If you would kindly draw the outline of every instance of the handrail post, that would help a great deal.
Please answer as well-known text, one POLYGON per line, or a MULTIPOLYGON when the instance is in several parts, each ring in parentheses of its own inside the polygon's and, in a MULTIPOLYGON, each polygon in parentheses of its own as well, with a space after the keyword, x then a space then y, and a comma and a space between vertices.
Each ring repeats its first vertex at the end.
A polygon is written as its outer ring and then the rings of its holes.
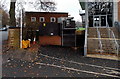
POLYGON ((88 55, 87 54, 87 40, 88 28, 86 28, 85 33, 85 38, 84 51, 84 56, 88 55))

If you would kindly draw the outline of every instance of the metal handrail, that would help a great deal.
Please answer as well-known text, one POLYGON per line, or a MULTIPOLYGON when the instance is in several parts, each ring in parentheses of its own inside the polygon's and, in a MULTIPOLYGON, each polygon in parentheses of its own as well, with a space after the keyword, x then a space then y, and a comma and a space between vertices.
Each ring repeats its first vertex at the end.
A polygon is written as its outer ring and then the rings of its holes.
POLYGON ((113 38, 117 48, 116 50, 117 56, 119 53, 119 45, 116 39, 114 32, 111 30, 111 33, 113 34, 111 34, 113 38))
POLYGON ((107 21, 107 26, 108 30, 109 38, 112 38, 115 40, 113 41, 116 45, 116 47, 114 46, 116 50, 117 56, 119 53, 119 45, 117 41, 114 33, 110 28, 108 23, 107 21), (117 50, 116 48, 117 46, 117 50), (112 34, 112 37, 111 36, 112 34))
POLYGON ((108 24, 109 23, 107 23, 108 35, 110 39, 111 37, 110 36, 110 32, 111 30, 108 24))
POLYGON ((100 48, 101 50, 100 51, 102 54, 102 45, 103 47, 101 39, 101 34, 97 26, 97 32, 99 40, 100 48))
POLYGON ((88 34, 88 27, 86 26, 85 34, 85 38, 84 51, 84 56, 88 55, 87 54, 87 40, 88 36, 87 38, 88 34))

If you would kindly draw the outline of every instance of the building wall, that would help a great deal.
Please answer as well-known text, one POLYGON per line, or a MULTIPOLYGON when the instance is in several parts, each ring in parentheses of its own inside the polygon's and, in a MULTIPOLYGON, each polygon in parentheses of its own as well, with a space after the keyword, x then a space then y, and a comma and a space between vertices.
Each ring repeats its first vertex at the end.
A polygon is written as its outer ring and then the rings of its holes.
POLYGON ((0 8, 0 28, 2 28, 2 10, 0 8))
POLYGON ((56 22, 57 22, 57 18, 62 17, 68 17, 68 13, 63 13, 51 12, 52 13, 48 12, 26 12, 25 16, 26 18, 25 22, 26 20, 26 26, 32 26, 33 27, 34 25, 34 28, 38 29, 38 25, 39 27, 41 23, 47 23, 51 22, 50 19, 51 17, 55 17, 56 18, 56 22), (41 22, 39 21, 39 17, 44 17, 45 18, 45 22, 41 22), (36 17, 36 22, 31 22, 31 17, 36 17))
POLYGON ((120 0, 118 3, 118 20, 120 23, 120 0))

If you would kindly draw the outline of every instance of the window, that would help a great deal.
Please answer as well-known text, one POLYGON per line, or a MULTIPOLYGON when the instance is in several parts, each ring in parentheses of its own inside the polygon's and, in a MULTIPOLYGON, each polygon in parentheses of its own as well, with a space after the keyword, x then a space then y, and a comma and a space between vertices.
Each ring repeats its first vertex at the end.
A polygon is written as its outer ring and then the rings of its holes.
POLYGON ((40 17, 39 20, 41 22, 45 22, 45 18, 44 17, 40 17))
POLYGON ((36 21, 36 17, 31 17, 31 22, 35 22, 36 21))
POLYGON ((55 17, 51 17, 51 22, 55 22, 56 20, 56 18, 55 17))

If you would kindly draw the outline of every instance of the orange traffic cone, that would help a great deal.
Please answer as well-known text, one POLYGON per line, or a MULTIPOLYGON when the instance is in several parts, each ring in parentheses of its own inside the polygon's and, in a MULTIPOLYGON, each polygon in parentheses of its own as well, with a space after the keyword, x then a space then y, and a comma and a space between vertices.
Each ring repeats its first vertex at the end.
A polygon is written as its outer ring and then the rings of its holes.
POLYGON ((34 36, 33 44, 36 44, 36 38, 34 36))

